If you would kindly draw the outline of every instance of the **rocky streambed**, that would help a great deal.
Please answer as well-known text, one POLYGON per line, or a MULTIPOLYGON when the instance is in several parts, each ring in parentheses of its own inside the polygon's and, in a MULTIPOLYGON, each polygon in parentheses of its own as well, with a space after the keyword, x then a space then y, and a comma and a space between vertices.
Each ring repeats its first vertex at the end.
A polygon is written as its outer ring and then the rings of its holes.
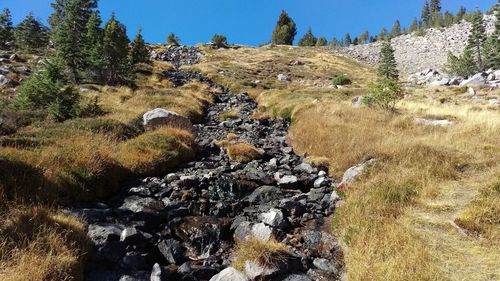
MULTIPOLYGON (((334 179, 329 177, 325 168, 312 167, 287 144, 286 137, 289 124, 286 120, 255 120, 250 117, 257 107, 255 101, 245 94, 231 94, 224 87, 220 87, 225 93, 214 95, 215 102, 208 107, 205 119, 201 124, 195 125, 200 152, 196 160, 179 167, 177 171, 164 176, 139 179, 124 184, 123 191, 107 204, 97 203, 71 210, 88 223, 88 235, 93 244, 86 268, 86 280, 99 281, 166 280, 339 280, 342 270, 342 253, 335 238, 329 232, 330 225, 329 218, 334 211, 338 198, 332 187, 336 185, 334 179), (264 241, 274 239, 286 245, 286 255, 276 263, 263 265, 248 259, 238 271, 231 266, 236 243, 249 239, 264 241), (230 133, 236 134, 241 141, 251 144, 261 151, 262 157, 249 163, 231 162, 225 150, 216 144, 230 133), (221 113, 238 112, 238 117, 221 121, 221 113)), ((197 73, 175 71, 166 74, 178 86, 195 79, 215 87, 219 86, 197 73)))

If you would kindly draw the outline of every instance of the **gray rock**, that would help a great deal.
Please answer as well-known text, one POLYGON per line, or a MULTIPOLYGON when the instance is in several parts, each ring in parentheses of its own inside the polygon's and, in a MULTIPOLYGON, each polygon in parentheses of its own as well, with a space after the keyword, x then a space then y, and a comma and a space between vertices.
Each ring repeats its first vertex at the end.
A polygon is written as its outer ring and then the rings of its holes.
POLYGON ((132 196, 125 198, 124 202, 120 207, 119 209, 124 210, 128 210, 136 213, 141 212, 158 211, 164 208, 164 206, 163 202, 150 197, 142 198, 138 196, 132 196))
POLYGON ((282 279, 278 279, 281 281, 314 281, 305 274, 291 274, 286 276, 282 279))
POLYGON ((445 119, 441 120, 433 120, 420 118, 416 118, 415 121, 415 123, 424 125, 435 126, 439 126, 444 127, 448 126, 453 125, 453 122, 445 119))
POLYGON ((480 73, 475 75, 470 78, 465 80, 460 83, 460 86, 482 86, 486 85, 486 78, 482 75, 484 74, 480 73))
POLYGON ((176 240, 172 239, 167 239, 169 240, 161 241, 158 245, 158 249, 165 258, 170 264, 178 264, 183 261, 184 255, 184 250, 180 242, 176 240))
POLYGON ((377 160, 373 159, 372 159, 360 164, 352 167, 347 170, 344 174, 341 183, 341 185, 349 185, 353 183, 355 179, 361 175, 367 167, 374 163, 377 160))
POLYGON ((260 204, 264 204, 281 198, 282 194, 281 190, 277 187, 273 186, 261 186, 255 190, 249 195, 247 199, 250 203, 254 204, 258 203, 260 204))
POLYGON ((129 244, 136 244, 142 242, 144 238, 142 234, 134 227, 128 227, 122 230, 120 237, 120 241, 123 242, 128 245, 129 244))
POLYGON ((313 186, 315 187, 313 188, 319 188, 327 185, 327 181, 328 182, 326 178, 324 177, 321 177, 317 178, 314 182, 313 186))
POLYGON ((6 76, 2 75, 0 75, 0 86, 3 86, 9 83, 10 81, 6 76))
POLYGON ((472 87, 468 87, 467 91, 470 96, 472 96, 476 95, 476 92, 474 88, 472 87))
POLYGON ((248 277, 243 274, 232 267, 228 267, 216 275, 211 278, 210 281, 249 281, 248 277))
POLYGON ((280 81, 289 81, 289 77, 287 75, 283 74, 279 74, 277 78, 279 82, 280 81))
POLYGON ((157 263, 155 263, 152 269, 150 277, 150 281, 162 281, 162 270, 159 264, 157 263))
POLYGON ((292 175, 286 175, 282 177, 277 177, 279 178, 277 181, 278 185, 282 187, 293 187, 297 184, 298 180, 298 179, 296 176, 292 175))
POLYGON ((115 241, 119 240, 122 231, 122 227, 112 224, 106 224, 102 223, 100 224, 93 224, 89 225, 87 235, 93 243, 93 244, 97 246, 101 246, 108 242, 115 241))
POLYGON ((309 174, 316 172, 316 169, 311 166, 310 164, 306 163, 302 163, 298 166, 296 166, 294 170, 297 172, 301 172, 309 174))
POLYGON ((361 105, 363 100, 363 96, 357 96, 353 98, 351 102, 352 106, 357 107, 361 105))
POLYGON ((285 224, 284 216, 280 209, 271 208, 268 212, 262 213, 259 215, 259 219, 265 224, 275 228, 278 228, 284 226, 285 224))
POLYGON ((324 271, 336 274, 338 274, 338 268, 332 263, 328 260, 323 258, 317 258, 313 260, 313 265, 317 268, 324 271))
POLYGON ((147 112, 143 115, 143 125, 147 130, 151 130, 156 129, 162 127, 169 127, 178 128, 186 130, 193 132, 194 131, 194 127, 189 119, 178 114, 177 113, 160 108, 153 109, 155 110, 147 112))
POLYGON ((253 261, 247 260, 245 263, 245 273, 250 279, 251 280, 266 280, 269 276, 273 276, 278 274, 281 270, 279 266, 273 264, 264 266, 257 263, 253 261))
POLYGON ((266 241, 270 240, 273 236, 273 232, 271 228, 263 223, 259 223, 252 226, 252 233, 253 237, 257 239, 262 241, 266 241))

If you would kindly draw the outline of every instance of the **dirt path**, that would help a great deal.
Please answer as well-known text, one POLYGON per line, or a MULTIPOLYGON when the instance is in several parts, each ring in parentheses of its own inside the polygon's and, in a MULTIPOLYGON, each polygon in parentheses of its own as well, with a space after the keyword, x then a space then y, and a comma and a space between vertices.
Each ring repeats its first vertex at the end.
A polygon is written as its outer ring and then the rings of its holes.
POLYGON ((500 280, 500 249, 487 245, 479 239, 467 235, 466 231, 457 226, 454 221, 458 216, 477 195, 477 186, 481 186, 474 181, 480 182, 480 178, 470 178, 466 180, 452 182, 440 188, 440 194, 436 198, 423 201, 416 207, 408 211, 407 216, 403 219, 416 228, 417 232, 429 247, 433 248, 432 252, 439 253, 437 257, 440 266, 450 280, 458 281, 483 280, 500 280))

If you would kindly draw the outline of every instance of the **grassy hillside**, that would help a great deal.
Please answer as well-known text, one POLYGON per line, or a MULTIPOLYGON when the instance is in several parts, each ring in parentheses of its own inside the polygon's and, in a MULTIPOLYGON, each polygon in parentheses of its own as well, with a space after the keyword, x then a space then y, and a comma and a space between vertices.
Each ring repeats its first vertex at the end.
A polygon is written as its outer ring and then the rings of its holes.
MULTIPOLYGON (((371 156, 379 159, 369 172, 341 193, 345 200, 334 216, 332 229, 343 245, 346 254, 347 272, 349 280, 494 280, 500 278, 497 263, 500 258, 500 191, 498 187, 500 178, 500 110, 488 105, 487 98, 500 95, 499 91, 478 90, 485 98, 474 103, 462 88, 408 89, 406 98, 398 104, 396 113, 389 113, 370 108, 350 106, 352 97, 366 94, 366 85, 375 78, 373 69, 330 53, 326 48, 293 48, 286 46, 268 46, 260 48, 235 48, 215 50, 203 47, 206 54, 201 64, 182 68, 202 72, 214 81, 229 87, 235 92, 248 92, 258 101, 260 110, 254 117, 270 116, 290 118, 293 122, 288 138, 297 152, 307 153, 309 161, 329 164, 331 175, 340 177, 346 169, 371 156), (415 124, 414 118, 444 118, 455 122, 451 127, 434 127, 415 124), (352 85, 340 88, 332 87, 331 79, 343 74, 353 80, 352 85), (286 74, 291 81, 278 81, 277 74, 286 74)), ((105 87, 94 85, 80 85, 83 106, 97 100, 104 114, 57 123, 47 121, 42 113, 4 111, 4 117, 24 120, 15 124, 15 133, 0 138, 0 171, 2 199, 0 205, 0 276, 2 280, 29 280, 22 272, 38 280, 77 279, 81 276, 81 266, 87 246, 82 222, 60 215, 49 207, 54 200, 63 203, 84 199, 93 200, 113 193, 119 186, 120 180, 129 175, 162 174, 195 154, 194 137, 187 132, 173 129, 144 132, 139 124, 141 114, 158 106, 173 110, 196 121, 203 115, 203 105, 211 102, 210 88, 194 82, 174 89, 160 72, 172 68, 167 64, 139 65, 135 87, 105 87), (43 205, 37 208, 31 207, 33 202, 43 205)))
POLYGON ((343 244, 346 252, 347 273, 349 280, 488 280, 500 278, 500 272, 494 262, 499 260, 499 240, 500 218, 498 182, 500 174, 500 113, 497 107, 488 106, 487 97, 499 96, 499 92, 479 91, 486 96, 483 101, 473 102, 463 94, 465 89, 408 89, 409 96, 398 105, 398 112, 394 114, 367 108, 353 108, 349 101, 356 95, 363 94, 365 86, 373 77, 373 70, 319 49, 309 48, 266 47, 257 49, 246 48, 210 51, 203 64, 196 67, 217 81, 236 90, 250 92, 258 101, 263 114, 292 118, 294 122, 288 139, 299 152, 307 153, 312 161, 329 162, 332 175, 340 176, 348 168, 369 156, 375 156, 379 161, 367 174, 342 194, 346 201, 336 212, 333 228, 343 244), (417 118, 445 118, 453 121, 454 125, 446 128, 418 125, 413 120, 417 118), (353 80, 353 85, 340 89, 329 88, 329 79, 340 74, 345 74, 353 80), (276 81, 279 73, 290 75, 291 82, 276 81))

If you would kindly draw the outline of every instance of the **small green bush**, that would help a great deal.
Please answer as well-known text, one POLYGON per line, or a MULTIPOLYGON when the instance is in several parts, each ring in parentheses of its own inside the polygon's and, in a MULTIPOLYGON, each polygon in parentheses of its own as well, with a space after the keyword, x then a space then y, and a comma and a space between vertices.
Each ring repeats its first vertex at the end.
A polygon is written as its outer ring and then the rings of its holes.
POLYGON ((352 84, 352 80, 347 76, 343 74, 344 75, 339 75, 335 77, 332 81, 333 84, 336 85, 348 85, 352 84))
POLYGON ((376 82, 369 85, 369 94, 363 98, 363 102, 369 106, 376 106, 381 108, 385 110, 393 111, 397 102, 403 98, 403 90, 398 81, 396 80, 385 78, 379 78, 376 82))
POLYGON ((217 48, 226 48, 228 44, 227 39, 227 37, 223 35, 215 34, 212 38, 211 43, 212 41, 213 46, 217 48))

